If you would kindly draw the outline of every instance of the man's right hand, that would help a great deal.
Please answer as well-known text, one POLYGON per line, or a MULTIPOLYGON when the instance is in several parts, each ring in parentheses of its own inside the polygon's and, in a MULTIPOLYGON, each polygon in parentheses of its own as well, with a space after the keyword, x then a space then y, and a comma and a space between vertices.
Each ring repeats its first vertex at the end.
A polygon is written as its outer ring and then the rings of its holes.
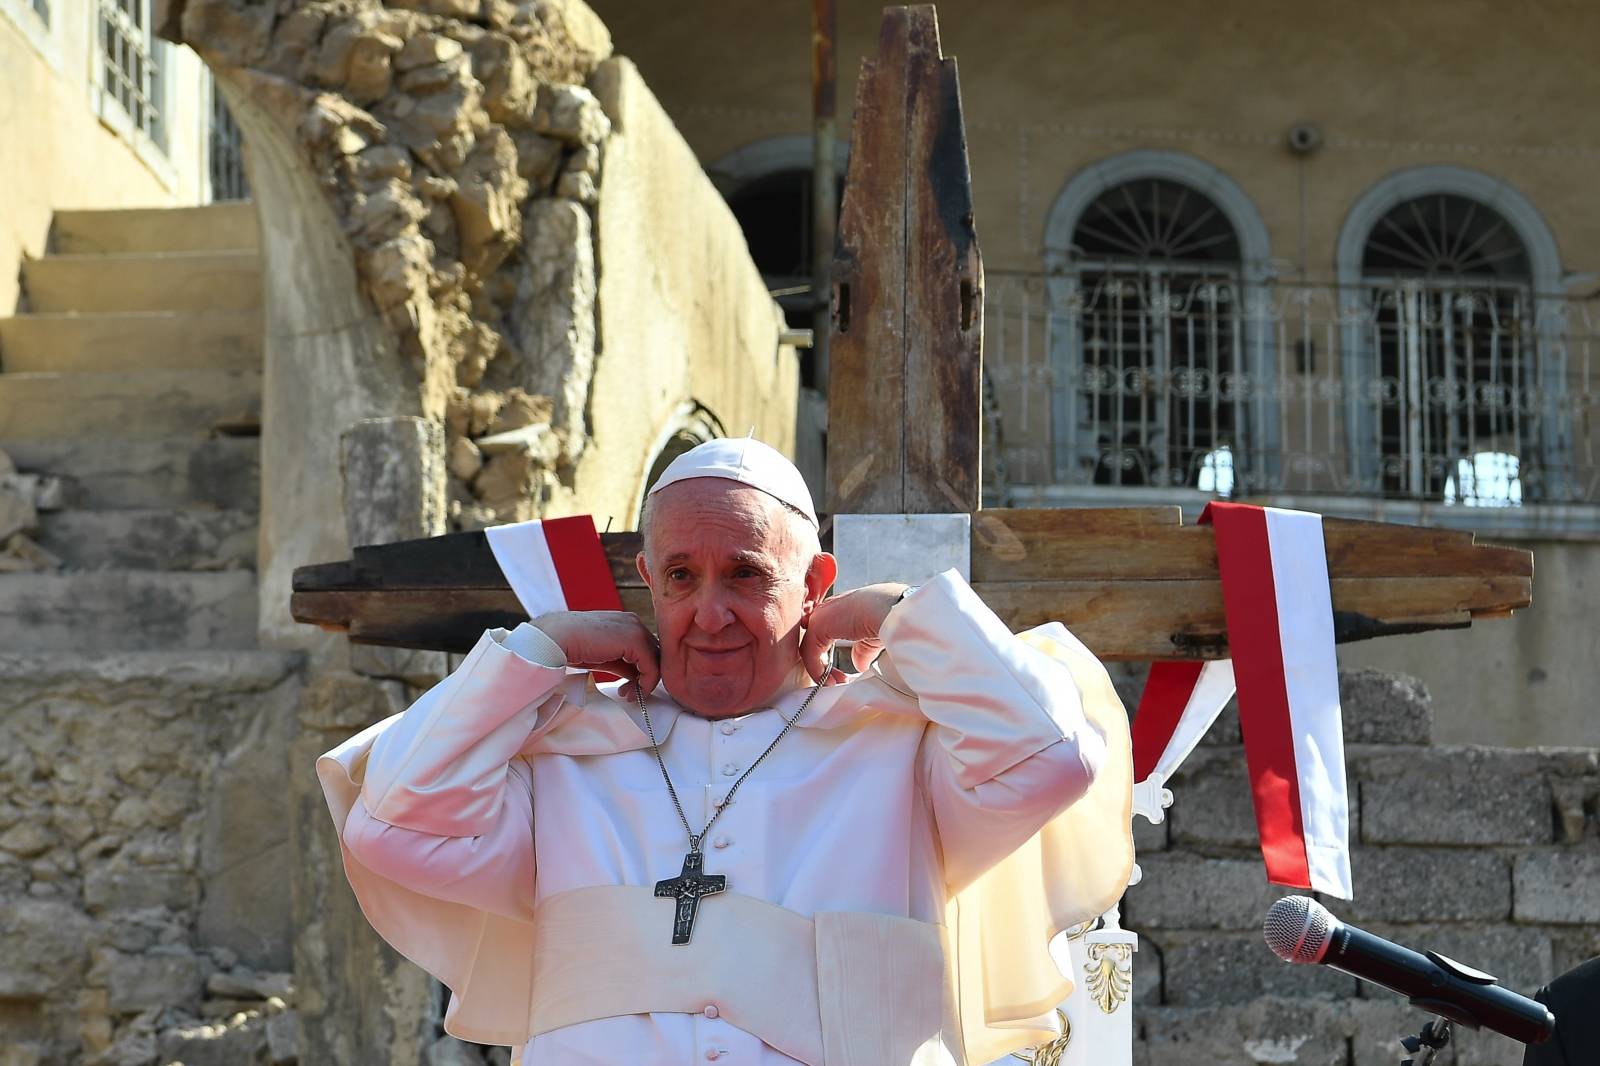
POLYGON ((602 671, 628 679, 631 684, 624 687, 624 697, 634 699, 634 684, 646 694, 653 692, 660 680, 658 640, 634 613, 622 611, 588 611, 584 612, 551 612, 533 620, 532 624, 562 648, 570 667, 602 671))

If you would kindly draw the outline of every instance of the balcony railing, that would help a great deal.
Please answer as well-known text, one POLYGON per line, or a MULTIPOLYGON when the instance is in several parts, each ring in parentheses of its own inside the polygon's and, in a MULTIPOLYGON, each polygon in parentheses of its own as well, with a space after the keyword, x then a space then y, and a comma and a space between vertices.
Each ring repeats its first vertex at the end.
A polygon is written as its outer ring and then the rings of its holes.
POLYGON ((1107 264, 1061 275, 989 273, 986 294, 985 365, 989 378, 988 443, 997 493, 1019 499, 1099 486, 1193 490, 1220 497, 1318 495, 1499 508, 1600 502, 1600 465, 1589 426, 1599 393, 1600 304, 1534 293, 1526 287, 1481 278, 1375 278, 1356 286, 1270 282, 1247 284, 1226 269, 1107 264))

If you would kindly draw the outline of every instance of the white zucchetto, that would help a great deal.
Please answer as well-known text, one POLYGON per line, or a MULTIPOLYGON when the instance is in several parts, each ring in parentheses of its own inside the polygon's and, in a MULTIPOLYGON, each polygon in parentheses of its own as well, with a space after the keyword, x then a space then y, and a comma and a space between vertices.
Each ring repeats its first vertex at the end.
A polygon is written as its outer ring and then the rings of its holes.
POLYGON ((762 491, 799 511, 815 526, 819 525, 811 494, 801 474, 791 461, 775 449, 752 437, 715 439, 698 445, 673 460, 649 490, 651 496, 674 483, 695 478, 709 477, 727 479, 762 491))

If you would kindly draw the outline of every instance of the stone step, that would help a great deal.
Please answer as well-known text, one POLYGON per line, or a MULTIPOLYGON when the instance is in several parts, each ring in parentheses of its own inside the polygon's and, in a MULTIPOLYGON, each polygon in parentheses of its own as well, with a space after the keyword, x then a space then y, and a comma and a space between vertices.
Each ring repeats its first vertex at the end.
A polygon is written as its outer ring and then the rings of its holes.
POLYGON ((199 368, 259 369, 262 361, 262 323, 258 311, 194 312, 147 312, 25 314, 0 320, 0 370, 7 372, 88 372, 112 370, 199 368))
POLYGON ((240 431, 259 425, 260 373, 246 370, 206 369, 198 370, 152 370, 72 374, 52 373, 0 374, 0 439, 55 439, 78 436, 93 428, 123 436, 155 437, 189 433, 200 435, 222 428, 240 431))
POLYGON ((98 255, 52 255, 22 263, 22 278, 27 310, 35 313, 149 311, 258 311, 261 300, 260 255, 254 251, 98 255))
POLYGON ((258 517, 252 512, 233 510, 210 511, 196 510, 135 509, 110 511, 71 510, 41 515, 36 541, 72 569, 123 569, 189 571, 252 569, 255 564, 258 517))
POLYGON ((48 440, 17 440, 0 437, 0 450, 8 454, 22 471, 57 475, 66 479, 66 504, 73 508, 112 509, 165 508, 214 508, 255 512, 259 506, 259 441, 252 437, 176 437, 128 438, 109 435, 82 436, 48 440))
POLYGON ((53 253, 76 254, 234 250, 254 250, 259 248, 259 231, 254 203, 240 202, 196 207, 57 211, 54 215, 50 238, 53 253))
POLYGON ((240 570, 203 573, 122 570, 70 573, 31 573, 0 575, 0 647, 10 652, 83 650, 89 652, 200 649, 249 649, 256 645, 257 593, 254 571, 240 570))

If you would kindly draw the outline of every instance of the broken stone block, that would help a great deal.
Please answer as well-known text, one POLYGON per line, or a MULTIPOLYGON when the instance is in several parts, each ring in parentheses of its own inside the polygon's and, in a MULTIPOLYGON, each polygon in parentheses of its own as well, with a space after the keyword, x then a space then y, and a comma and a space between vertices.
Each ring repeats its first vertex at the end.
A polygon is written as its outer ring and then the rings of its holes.
POLYGON ((273 997, 284 998, 292 994, 292 975, 285 973, 258 973, 247 968, 237 968, 230 971, 213 973, 207 978, 205 986, 207 993, 214 996, 248 1000, 266 1000, 273 997))
MULTIPOLYGON (((553 413, 553 403, 549 397, 531 394, 521 388, 513 388, 506 393, 503 404, 489 429, 491 434, 498 435, 535 424, 547 425, 551 420, 553 413)), ((484 442, 479 440, 480 449, 484 442)))
POLYGON ((389 92, 393 82, 392 57, 402 46, 401 39, 382 33, 372 33, 359 39, 350 53, 344 87, 346 93, 356 102, 364 105, 377 102, 389 92))
POLYGON ((450 199, 460 238, 460 259, 473 274, 489 274, 500 264, 521 239, 520 201, 527 195, 528 186, 517 174, 517 154, 514 144, 503 129, 494 127, 478 140, 461 173, 459 188, 450 199))
POLYGON ((535 130, 571 145, 598 144, 610 134, 611 124, 597 98, 586 87, 573 85, 543 86, 540 91, 539 106, 535 116, 535 130))
POLYGON ((158 948, 146 954, 127 954, 109 949, 97 951, 91 979, 106 986, 110 1008, 115 1012, 130 1012, 178 1006, 197 1007, 201 988, 201 972, 198 958, 186 951, 158 948))
MULTIPOLYGON (((444 64, 462 55, 464 50, 460 43, 446 36, 435 33, 416 34, 407 41, 394 60, 394 67, 404 74, 425 66, 444 64)), ((415 5, 397 4, 394 6, 411 6, 415 5)))
POLYGON ((341 464, 344 488, 346 526, 352 547, 435 535, 444 531, 444 463, 442 434, 438 425, 420 417, 400 417, 359 420, 341 435, 341 464))
POLYGON ((592 207, 598 203, 599 193, 594 177, 590 173, 569 171, 562 174, 557 183, 555 191, 558 197, 573 200, 586 206, 592 207))
POLYGON ((517 169, 520 176, 529 182, 532 189, 541 193, 548 189, 562 165, 563 144, 559 141, 525 129, 513 129, 511 133, 517 152, 517 169))
POLYGON ((601 156, 600 146, 591 144, 582 146, 572 152, 565 162, 563 169, 567 172, 580 172, 595 176, 599 175, 601 156))
POLYGON ((451 475, 463 481, 471 481, 483 466, 484 458, 479 448, 467 437, 458 437, 450 447, 448 464, 451 475))
POLYGON ((531 124, 537 105, 537 86, 527 62, 515 42, 503 35, 487 34, 474 49, 474 72, 484 85, 484 104, 491 120, 509 127, 531 124))

